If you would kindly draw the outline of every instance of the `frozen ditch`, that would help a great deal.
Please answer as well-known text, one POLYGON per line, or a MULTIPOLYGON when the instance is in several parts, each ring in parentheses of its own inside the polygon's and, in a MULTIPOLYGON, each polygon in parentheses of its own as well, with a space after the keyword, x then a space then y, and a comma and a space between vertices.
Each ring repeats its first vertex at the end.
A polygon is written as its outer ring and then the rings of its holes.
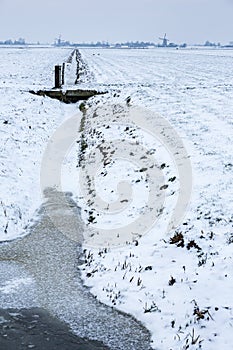
POLYGON ((31 307, 36 306, 45 309, 70 325, 76 335, 101 341, 112 349, 121 350, 150 349, 150 334, 143 326, 132 317, 116 310, 97 301, 82 283, 77 267, 81 256, 80 246, 75 242, 70 240, 58 231, 47 215, 48 211, 56 212, 65 232, 69 231, 80 232, 82 228, 81 220, 79 214, 79 209, 73 201, 70 193, 62 194, 52 191, 47 194, 47 202, 39 209, 38 220, 31 229, 30 234, 21 239, 6 243, 0 244, 1 262, 1 274, 4 278, 5 264, 9 264, 11 275, 19 277, 22 273, 22 278, 18 282, 18 286, 12 287, 15 292, 11 292, 8 282, 8 294, 5 286, 0 289, 1 296, 0 307, 31 307), (67 200, 76 214, 76 222, 71 222, 63 205, 63 194, 67 200), (17 292, 18 287, 18 292, 22 293, 21 298, 17 292), (27 282, 30 286, 27 291, 27 282), (29 283, 31 279, 34 284, 29 283), (19 298, 19 303, 15 301, 19 298))
POLYGON ((88 339, 81 338, 70 332, 69 328, 65 323, 54 317, 47 311, 39 308, 21 309, 11 309, 0 309, 0 322, 1 326, 0 331, 0 345, 1 349, 9 350, 22 349, 59 350, 76 350, 77 348, 80 350, 87 350, 110 349, 101 342, 86 340, 88 339))

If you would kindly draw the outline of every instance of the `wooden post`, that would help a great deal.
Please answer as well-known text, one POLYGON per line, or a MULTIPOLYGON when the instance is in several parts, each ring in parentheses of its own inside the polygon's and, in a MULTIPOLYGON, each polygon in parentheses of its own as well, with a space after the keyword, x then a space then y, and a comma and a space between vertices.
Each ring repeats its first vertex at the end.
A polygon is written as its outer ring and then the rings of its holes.
POLYGON ((55 88, 61 88, 61 67, 60 65, 56 65, 55 68, 55 88))
POLYGON ((65 83, 65 63, 63 63, 62 68, 62 85, 66 84, 65 83))

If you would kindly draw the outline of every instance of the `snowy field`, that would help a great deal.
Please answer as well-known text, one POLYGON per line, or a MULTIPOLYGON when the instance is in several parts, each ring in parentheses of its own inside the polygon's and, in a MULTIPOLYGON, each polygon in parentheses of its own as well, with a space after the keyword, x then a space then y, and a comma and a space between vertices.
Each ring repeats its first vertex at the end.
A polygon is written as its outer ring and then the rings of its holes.
MULTIPOLYGON (((183 140, 192 164, 192 197, 185 219, 175 231, 161 238, 157 228, 152 230, 139 241, 138 245, 115 249, 87 250, 87 261, 83 268, 83 277, 87 285, 92 286, 92 292, 104 302, 131 313, 143 322, 153 334, 154 349, 186 349, 190 348, 217 349, 231 349, 232 341, 233 313, 232 309, 233 301, 231 290, 233 286, 232 268, 232 169, 233 103, 232 99, 233 85, 231 73, 233 58, 233 51, 163 50, 102 50, 98 52, 90 50, 82 50, 83 57, 87 60, 93 78, 91 84, 101 86, 110 91, 110 102, 122 102, 130 95, 132 105, 137 105, 158 113, 168 120, 183 140)), ((167 196, 171 195, 171 191, 177 192, 176 181, 170 185, 167 196)), ((111 177, 106 180, 105 185, 111 184, 111 177)), ((119 130, 118 138, 126 136, 119 130)), ((93 135, 89 140, 89 144, 93 145, 93 135)))
POLYGON ((51 135, 66 117, 70 116, 76 108, 64 105, 55 100, 45 99, 29 94, 28 90, 36 90, 54 87, 53 66, 61 63, 68 58, 71 49, 35 48, 18 49, 12 48, 0 48, 0 89, 1 93, 0 104, 0 146, 1 150, 0 157, 0 191, 1 195, 0 202, 0 240, 8 240, 26 233, 24 229, 41 203, 40 182, 40 165, 42 156, 51 135))
MULTIPOLYGON (((125 104, 126 97, 131 96, 129 104, 147 109, 167 120, 178 134, 186 149, 192 166, 192 194, 186 214, 176 231, 163 234, 164 223, 176 201, 179 190, 178 175, 157 140, 145 140, 144 145, 149 151, 154 147, 159 150, 156 161, 170 166, 161 167, 165 183, 169 186, 164 188, 166 200, 161 223, 131 244, 114 247, 103 245, 101 250, 87 244, 85 264, 81 266, 83 280, 97 298, 107 304, 132 314, 146 326, 152 334, 154 349, 162 350, 199 349, 212 350, 232 348, 233 337, 232 256, 233 231, 232 226, 232 181, 233 159, 232 155, 233 117, 233 83, 231 73, 233 58, 233 51, 215 50, 100 50, 82 49, 81 54, 87 66, 79 86, 107 90, 108 94, 88 100, 87 118, 91 116, 97 105, 125 104)), ((28 49, 0 49, 1 82, 0 129, 1 134, 0 175, 1 179, 0 236, 2 241, 18 237, 27 233, 27 228, 41 202, 40 183, 40 168, 41 160, 49 138, 68 117, 78 113, 78 105, 65 105, 57 101, 30 95, 27 90, 53 86, 52 66, 67 59, 71 50, 48 48, 28 49)), ((114 228, 124 225, 134 212, 140 217, 140 207, 132 210, 146 200, 144 194, 147 190, 145 177, 138 184, 136 175, 122 163, 118 166, 111 163, 103 165, 96 182, 97 188, 106 201, 114 202, 115 184, 125 176, 130 178, 136 200, 127 215, 117 219, 114 228)), ((77 187, 77 149, 65 160, 63 176, 63 189, 72 191, 82 209, 84 222, 90 222, 87 212, 94 209, 88 205, 77 187)), ((97 125, 105 137, 120 140, 125 137, 125 127, 103 132, 100 115, 97 125)), ((98 141, 86 123, 84 133, 89 148, 95 147, 98 141)), ((136 128, 129 136, 140 142, 145 135, 136 128)), ((24 282, 19 280, 11 285, 7 282, 0 290, 5 292, 24 282)), ((24 283, 26 288, 30 281, 28 277, 24 283)), ((103 220, 101 224, 108 228, 107 222, 103 220)), ((72 76, 65 83, 72 84, 72 76)), ((71 67, 70 73, 75 72, 75 67, 71 67)), ((95 228, 95 224, 87 227, 95 228)))

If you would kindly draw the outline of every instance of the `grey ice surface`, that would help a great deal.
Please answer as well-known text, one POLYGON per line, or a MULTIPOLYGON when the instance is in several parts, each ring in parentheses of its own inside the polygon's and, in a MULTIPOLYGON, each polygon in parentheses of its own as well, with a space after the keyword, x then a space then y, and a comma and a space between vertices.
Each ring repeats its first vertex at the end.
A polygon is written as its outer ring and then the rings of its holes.
POLYGON ((31 228, 29 234, 22 239, 0 244, 0 308, 39 307, 49 311, 53 315, 69 324, 73 331, 78 336, 100 341, 114 350, 145 350, 150 349, 150 335, 143 325, 132 317, 103 304, 96 300, 87 288, 83 286, 77 266, 81 255, 81 236, 82 225, 78 208, 70 194, 53 191, 47 191, 47 200, 41 207, 38 213, 38 219, 31 228), (15 280, 15 286, 7 295, 6 290, 8 282, 15 280), (72 241, 72 237, 78 238, 72 241))
POLYGON ((15 309, 0 309, 0 350, 26 350, 30 349, 51 350, 105 350, 110 349, 99 342, 81 338, 73 334, 65 323, 50 315, 48 311, 39 308, 15 309))
POLYGON ((12 260, 5 261, 1 261, 4 258, 1 256, 0 260, 0 308, 26 308, 35 307, 39 305, 37 296, 37 292, 36 283, 32 276, 26 269, 23 264, 16 261, 10 261, 12 260))

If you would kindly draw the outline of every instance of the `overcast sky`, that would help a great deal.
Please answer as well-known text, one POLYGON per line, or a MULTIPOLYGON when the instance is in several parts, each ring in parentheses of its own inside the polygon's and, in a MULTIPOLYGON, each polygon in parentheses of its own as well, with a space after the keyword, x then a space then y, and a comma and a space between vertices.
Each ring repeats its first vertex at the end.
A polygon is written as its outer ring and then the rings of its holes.
POLYGON ((227 43, 233 40, 233 0, 115 0, 71 0, 67 1, 61 0, 0 0, 0 41, 10 38, 15 39, 22 37, 29 41, 52 42, 61 34, 62 38, 73 42, 94 41, 108 41, 113 42, 131 40, 138 40, 158 42, 158 37, 163 36, 165 32, 172 42, 202 43, 207 40, 216 42, 227 43))

